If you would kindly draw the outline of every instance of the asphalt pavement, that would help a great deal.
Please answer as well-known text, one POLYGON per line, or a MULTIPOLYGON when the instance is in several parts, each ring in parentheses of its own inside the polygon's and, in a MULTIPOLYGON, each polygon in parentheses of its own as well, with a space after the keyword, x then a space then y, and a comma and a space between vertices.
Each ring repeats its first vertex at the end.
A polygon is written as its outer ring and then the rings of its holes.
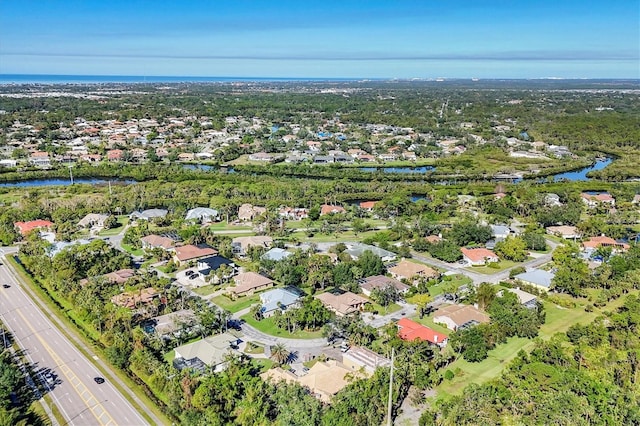
POLYGON ((0 318, 9 330, 36 372, 35 379, 40 381, 45 392, 49 394, 66 420, 65 425, 144 425, 149 424, 107 378, 103 384, 96 383, 95 377, 104 377, 94 364, 82 353, 58 330, 54 324, 32 301, 5 264, 0 267, 0 318))

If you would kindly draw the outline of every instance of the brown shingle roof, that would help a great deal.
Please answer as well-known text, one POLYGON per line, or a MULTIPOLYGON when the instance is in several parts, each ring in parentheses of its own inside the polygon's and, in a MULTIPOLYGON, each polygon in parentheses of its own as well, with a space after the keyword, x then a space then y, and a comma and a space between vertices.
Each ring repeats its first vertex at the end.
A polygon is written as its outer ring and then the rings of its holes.
POLYGON ((186 245, 184 246, 176 247, 175 251, 176 253, 176 258, 180 261, 186 261, 212 255, 217 255, 218 251, 208 246, 204 245, 200 246, 190 245, 186 245))
POLYGON ((237 275, 234 279, 236 287, 230 287, 229 289, 232 293, 239 294, 245 293, 263 287, 269 286, 273 284, 272 280, 266 277, 255 272, 248 272, 237 275))
POLYGON ((340 314, 345 315, 358 311, 361 306, 368 302, 368 299, 350 292, 344 292, 346 293, 337 295, 330 293, 324 293, 314 296, 319 300, 328 308, 340 314))
POLYGON ((405 260, 401 260, 396 266, 389 268, 389 271, 397 276, 409 279, 417 276, 429 278, 436 278, 440 275, 437 271, 425 265, 419 264, 405 260))
POLYGON ((148 245, 152 247, 159 247, 167 249, 174 247, 175 241, 171 238, 153 234, 141 238, 141 241, 145 242, 148 245))

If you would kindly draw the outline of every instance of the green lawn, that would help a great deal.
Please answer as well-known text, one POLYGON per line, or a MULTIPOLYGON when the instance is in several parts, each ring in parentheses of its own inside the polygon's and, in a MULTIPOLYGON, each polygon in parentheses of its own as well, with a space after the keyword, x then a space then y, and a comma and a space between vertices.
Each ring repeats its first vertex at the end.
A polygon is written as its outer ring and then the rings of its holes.
POLYGON ((315 233, 313 237, 309 238, 305 232, 296 231, 292 233, 289 238, 294 237, 300 241, 311 242, 337 243, 344 242, 360 241, 368 237, 374 236, 377 231, 369 231, 360 233, 356 235, 353 231, 338 232, 337 234, 328 234, 315 233))
POLYGON ((144 254, 143 250, 141 249, 136 249, 129 245, 124 243, 121 243, 122 248, 129 253, 135 256, 143 256, 144 254))
POLYGON ((217 290, 219 286, 213 285, 206 285, 204 286, 193 289, 194 290, 192 291, 201 296, 207 296, 211 294, 217 290))
POLYGON ((233 313, 237 312, 241 310, 249 307, 255 303, 258 303, 260 299, 258 295, 256 295, 241 297, 234 301, 224 295, 220 295, 215 297, 210 300, 218 306, 233 313))
POLYGON ((250 354, 263 354, 265 351, 265 347, 260 344, 249 342, 246 347, 244 351, 245 353, 250 354))
POLYGON ((373 302, 370 302, 374 310, 378 311, 379 315, 384 315, 391 314, 398 311, 402 309, 398 304, 394 303, 393 303, 389 305, 385 308, 384 306, 377 304, 373 302))
POLYGON ((519 350, 523 349, 527 350, 533 348, 534 343, 531 339, 513 337, 509 339, 506 343, 498 346, 489 352, 488 358, 478 363, 472 363, 460 358, 449 365, 446 369, 454 371, 460 369, 455 378, 450 381, 444 380, 436 389, 439 396, 457 394, 461 393, 464 388, 470 383, 474 383, 481 384, 498 376, 511 359, 515 357, 519 350))
POLYGON ((431 296, 434 297, 444 293, 451 288, 457 290, 460 286, 465 285, 472 283, 472 280, 468 277, 462 274, 458 274, 454 275, 450 275, 451 279, 443 280, 437 284, 429 287, 428 289, 431 296))
POLYGON ((118 234, 122 231, 123 227, 127 225, 129 221, 129 217, 125 215, 117 216, 118 226, 107 230, 103 230, 98 233, 98 235, 103 236, 113 236, 118 234))
POLYGON ((245 320, 249 325, 266 334, 280 337, 298 339, 305 339, 318 338, 322 337, 322 331, 304 331, 300 330, 293 333, 290 333, 285 330, 278 328, 274 323, 272 318, 266 318, 260 321, 255 320, 251 314, 247 314, 241 317, 241 319, 245 320))
POLYGON ((235 225, 229 224, 223 221, 224 222, 220 222, 214 223, 208 226, 209 229, 216 231, 222 231, 226 230, 230 231, 237 230, 253 230, 252 226, 240 225, 235 225))
POLYGON ((453 332, 442 325, 434 323, 432 317, 427 317, 419 318, 419 316, 415 317, 411 318, 412 320, 428 327, 434 330, 434 331, 442 333, 448 335, 453 332))
MULTIPOLYGON (((498 267, 496 268, 485 266, 473 266, 465 269, 471 271, 491 275, 509 268, 519 265, 519 262, 517 262, 506 260, 502 260, 498 262, 498 267)), ((527 258, 526 260, 531 260, 531 258, 527 258)))
MULTIPOLYGON (((527 351, 531 350, 535 344, 533 340, 522 338, 510 338, 506 344, 499 345, 489 352, 489 357, 481 362, 477 363, 470 363, 461 358, 446 368, 453 371, 459 368, 462 374, 449 381, 443 381, 441 385, 437 387, 438 395, 445 395, 458 394, 471 382, 480 384, 498 376, 509 361, 513 359, 521 349, 527 351)), ((598 314, 597 312, 585 313, 583 303, 572 309, 558 307, 551 302, 543 301, 546 314, 546 322, 541 326, 539 336, 544 339, 548 339, 556 333, 565 331, 571 326, 578 323, 586 324, 592 321, 598 314)), ((428 321, 415 320, 431 327, 428 321)))
POLYGON ((172 363, 172 362, 175 357, 175 352, 176 351, 172 350, 163 355, 163 357, 164 361, 168 363, 172 363))
POLYGON ((275 362, 270 359, 262 358, 256 358, 258 359, 253 359, 252 362, 256 364, 260 370, 260 372, 264 372, 268 370, 272 367, 274 363, 275 362))

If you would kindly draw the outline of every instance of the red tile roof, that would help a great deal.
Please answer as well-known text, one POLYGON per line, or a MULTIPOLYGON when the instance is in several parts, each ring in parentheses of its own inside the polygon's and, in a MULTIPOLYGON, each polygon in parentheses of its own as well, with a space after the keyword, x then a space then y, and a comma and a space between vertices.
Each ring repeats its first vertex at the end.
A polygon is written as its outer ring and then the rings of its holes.
POLYGON ((321 210, 320 214, 323 215, 339 213, 343 213, 346 211, 343 207, 335 205, 327 205, 325 204, 321 206, 321 210))
POLYGON ((399 336, 402 340, 411 341, 418 339, 423 341, 427 341, 434 344, 442 344, 449 337, 446 335, 435 331, 418 323, 406 318, 401 318, 397 324, 399 328, 399 336))
POLYGON ((480 261, 489 258, 497 258, 497 255, 492 251, 485 248, 471 248, 471 249, 462 247, 461 250, 462 254, 474 262, 480 261))
POLYGON ((54 224, 47 220, 32 220, 34 221, 22 222, 18 222, 14 223, 14 224, 22 235, 25 235, 35 229, 46 228, 50 228, 54 226, 54 224))
POLYGON ((596 237, 592 237, 588 240, 582 243, 583 247, 596 249, 601 246, 608 247, 612 247, 619 248, 625 250, 629 249, 630 247, 628 244, 616 242, 614 239, 606 236, 598 236, 596 237))
POLYGON ((365 209, 372 209, 375 207, 376 201, 365 201, 367 202, 362 202, 359 204, 360 208, 365 209))

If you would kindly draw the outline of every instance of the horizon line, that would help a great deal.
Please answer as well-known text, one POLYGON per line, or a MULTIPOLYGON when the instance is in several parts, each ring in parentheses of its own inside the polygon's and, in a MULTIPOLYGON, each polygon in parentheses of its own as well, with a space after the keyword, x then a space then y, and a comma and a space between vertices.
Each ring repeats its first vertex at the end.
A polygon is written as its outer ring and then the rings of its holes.
POLYGON ((12 76, 29 77, 122 77, 149 78, 171 78, 214 79, 269 80, 267 79, 282 80, 350 80, 355 81, 359 80, 414 81, 447 80, 506 80, 510 81, 517 80, 546 80, 550 81, 557 80, 615 80, 640 81, 640 77, 572 77, 552 76, 530 77, 448 77, 444 75, 432 77, 369 77, 365 76, 355 77, 334 77, 322 76, 318 77, 308 76, 303 77, 285 76, 236 76, 214 75, 188 75, 132 74, 68 74, 46 73, 0 73, 0 78, 12 76))

